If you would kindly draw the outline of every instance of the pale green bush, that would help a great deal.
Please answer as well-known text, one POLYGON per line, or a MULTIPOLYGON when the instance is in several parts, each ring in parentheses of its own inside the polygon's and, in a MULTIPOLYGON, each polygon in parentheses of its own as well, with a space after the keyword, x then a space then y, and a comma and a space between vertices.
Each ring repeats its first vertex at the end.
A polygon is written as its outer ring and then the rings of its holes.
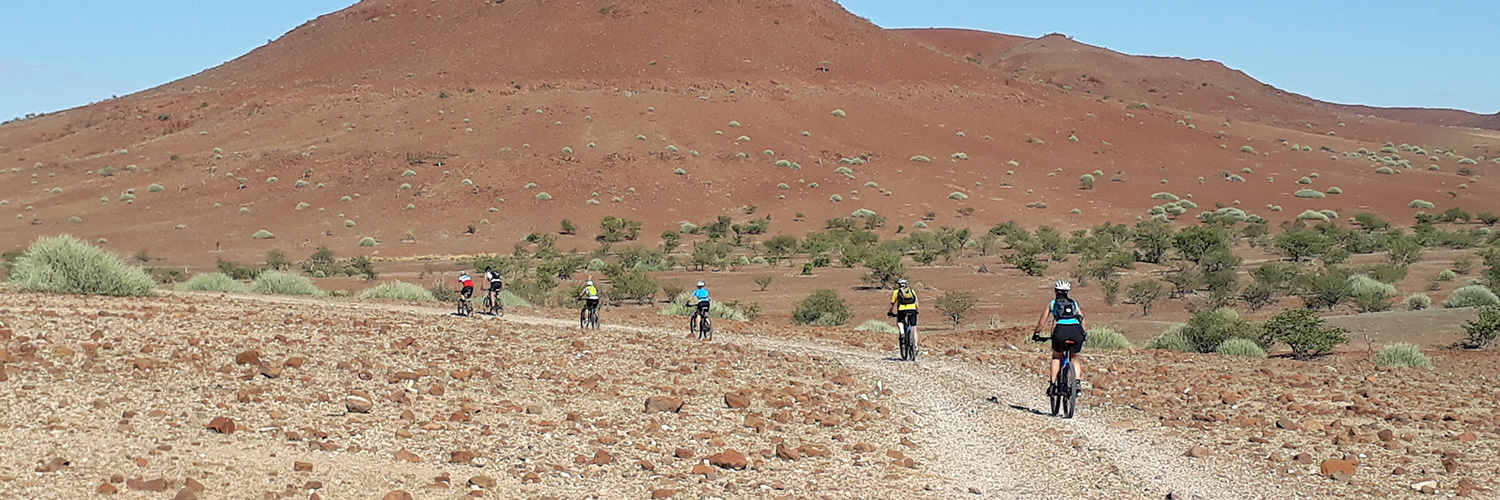
POLYGON ((1433 365, 1430 358, 1420 351, 1418 347, 1409 343, 1397 343, 1385 347, 1375 356, 1374 363, 1379 366, 1398 368, 1415 367, 1432 368, 1433 365))
POLYGON ((397 281, 386 283, 367 289, 361 293, 360 297, 366 299, 384 299, 418 301, 436 301, 435 297, 431 291, 419 285, 397 281))
POLYGON ((153 296, 156 283, 148 273, 101 249, 69 235, 39 238, 17 259, 9 275, 9 284, 14 290, 51 293, 120 296, 153 296))
POLYGON ((249 285, 234 279, 225 274, 216 272, 195 275, 187 281, 176 285, 176 290, 230 293, 248 293, 250 289, 249 285))
POLYGON ((1221 343, 1218 347, 1215 352, 1219 354, 1244 357, 1259 358, 1266 358, 1267 354, 1265 350, 1253 340, 1242 338, 1231 338, 1221 343))
POLYGON ((309 278, 295 274, 279 271, 269 270, 260 273, 251 284, 251 292, 261 294, 312 296, 325 294, 309 278))
POLYGON ((1133 348, 1133 344, 1121 333, 1111 328, 1103 327, 1098 327, 1088 330, 1085 342, 1084 347, 1090 349, 1104 349, 1109 350, 1133 348))

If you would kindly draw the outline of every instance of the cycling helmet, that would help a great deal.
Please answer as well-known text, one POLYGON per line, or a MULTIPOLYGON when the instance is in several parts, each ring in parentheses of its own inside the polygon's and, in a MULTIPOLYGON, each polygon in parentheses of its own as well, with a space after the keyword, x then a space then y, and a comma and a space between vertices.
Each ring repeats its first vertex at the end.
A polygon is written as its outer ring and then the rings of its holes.
POLYGON ((704 288, 706 285, 707 284, 703 281, 698 281, 696 286, 699 288, 704 288))
POLYGON ((586 281, 586 285, 589 286, 593 286, 594 284, 594 283, 591 279, 586 281))
POLYGON ((898 279, 897 284, 898 286, 905 287, 908 285, 908 280, 904 278, 900 279, 898 279))
POLYGON ((1070 291, 1072 287, 1071 282, 1065 279, 1056 282, 1054 286, 1055 290, 1062 291, 1070 291))

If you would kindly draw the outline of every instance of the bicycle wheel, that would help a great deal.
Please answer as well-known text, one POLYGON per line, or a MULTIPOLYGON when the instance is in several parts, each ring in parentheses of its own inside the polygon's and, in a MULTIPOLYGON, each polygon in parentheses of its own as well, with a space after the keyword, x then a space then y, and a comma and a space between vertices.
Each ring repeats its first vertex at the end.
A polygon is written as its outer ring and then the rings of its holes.
POLYGON ((913 328, 909 325, 906 327, 907 333, 906 337, 907 341, 907 347, 909 351, 909 361, 915 362, 919 353, 919 347, 916 340, 913 328))
POLYGON ((711 340, 713 331, 711 321, 706 315, 700 322, 701 338, 704 340, 711 340))
POLYGON ((596 330, 600 329, 600 320, 599 315, 597 310, 590 310, 590 319, 592 328, 596 330))
POLYGON ((1059 374, 1059 379, 1061 382, 1059 389, 1061 396, 1063 418, 1072 419, 1076 410, 1077 392, 1074 386, 1076 378, 1074 374, 1074 368, 1069 362, 1059 374))
POLYGON ((1052 389, 1048 393, 1050 402, 1051 416, 1058 416, 1062 408, 1063 397, 1062 396, 1061 385, 1063 381, 1063 377, 1061 373, 1067 368, 1067 364, 1063 364, 1058 376, 1052 381, 1053 385, 1052 389))

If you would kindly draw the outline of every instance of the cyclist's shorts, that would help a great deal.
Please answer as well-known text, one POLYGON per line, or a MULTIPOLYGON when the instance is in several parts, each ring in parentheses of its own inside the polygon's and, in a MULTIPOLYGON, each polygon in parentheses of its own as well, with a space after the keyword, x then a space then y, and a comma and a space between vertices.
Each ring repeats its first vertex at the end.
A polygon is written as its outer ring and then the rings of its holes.
POLYGON ((461 295, 465 298, 472 298, 474 287, 470 286, 465 286, 460 290, 461 295))
POLYGON ((913 327, 917 326, 918 318, 918 311, 913 310, 897 311, 897 319, 904 324, 913 327))
POLYGON ((597 309, 599 305, 600 299, 596 298, 589 298, 585 300, 586 308, 591 309, 597 309))
POLYGON ((704 314, 708 314, 711 308, 711 303, 708 301, 700 301, 696 306, 697 311, 704 314))
POLYGON ((489 285, 490 290, 495 290, 497 291, 502 289, 503 282, 499 281, 491 281, 489 285))
POLYGON ((1076 354, 1080 352, 1085 341, 1086 333, 1080 324, 1057 324, 1054 328, 1052 336, 1052 348, 1054 352, 1069 352, 1076 354))

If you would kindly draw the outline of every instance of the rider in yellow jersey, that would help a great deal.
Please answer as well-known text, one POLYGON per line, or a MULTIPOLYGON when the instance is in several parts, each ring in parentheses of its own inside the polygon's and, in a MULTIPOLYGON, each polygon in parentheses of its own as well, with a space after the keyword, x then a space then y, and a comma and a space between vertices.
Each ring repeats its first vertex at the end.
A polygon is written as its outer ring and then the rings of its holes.
POLYGON ((897 289, 892 293, 888 315, 896 318, 903 324, 911 328, 912 332, 911 336, 913 344, 916 344, 916 330, 919 300, 914 290, 910 288, 907 280, 903 278, 897 281, 897 289))
POLYGON ((586 281, 585 287, 580 292, 579 297, 585 300, 585 306, 580 312, 580 320, 586 320, 589 311, 597 311, 600 300, 599 292, 591 279, 586 281))

